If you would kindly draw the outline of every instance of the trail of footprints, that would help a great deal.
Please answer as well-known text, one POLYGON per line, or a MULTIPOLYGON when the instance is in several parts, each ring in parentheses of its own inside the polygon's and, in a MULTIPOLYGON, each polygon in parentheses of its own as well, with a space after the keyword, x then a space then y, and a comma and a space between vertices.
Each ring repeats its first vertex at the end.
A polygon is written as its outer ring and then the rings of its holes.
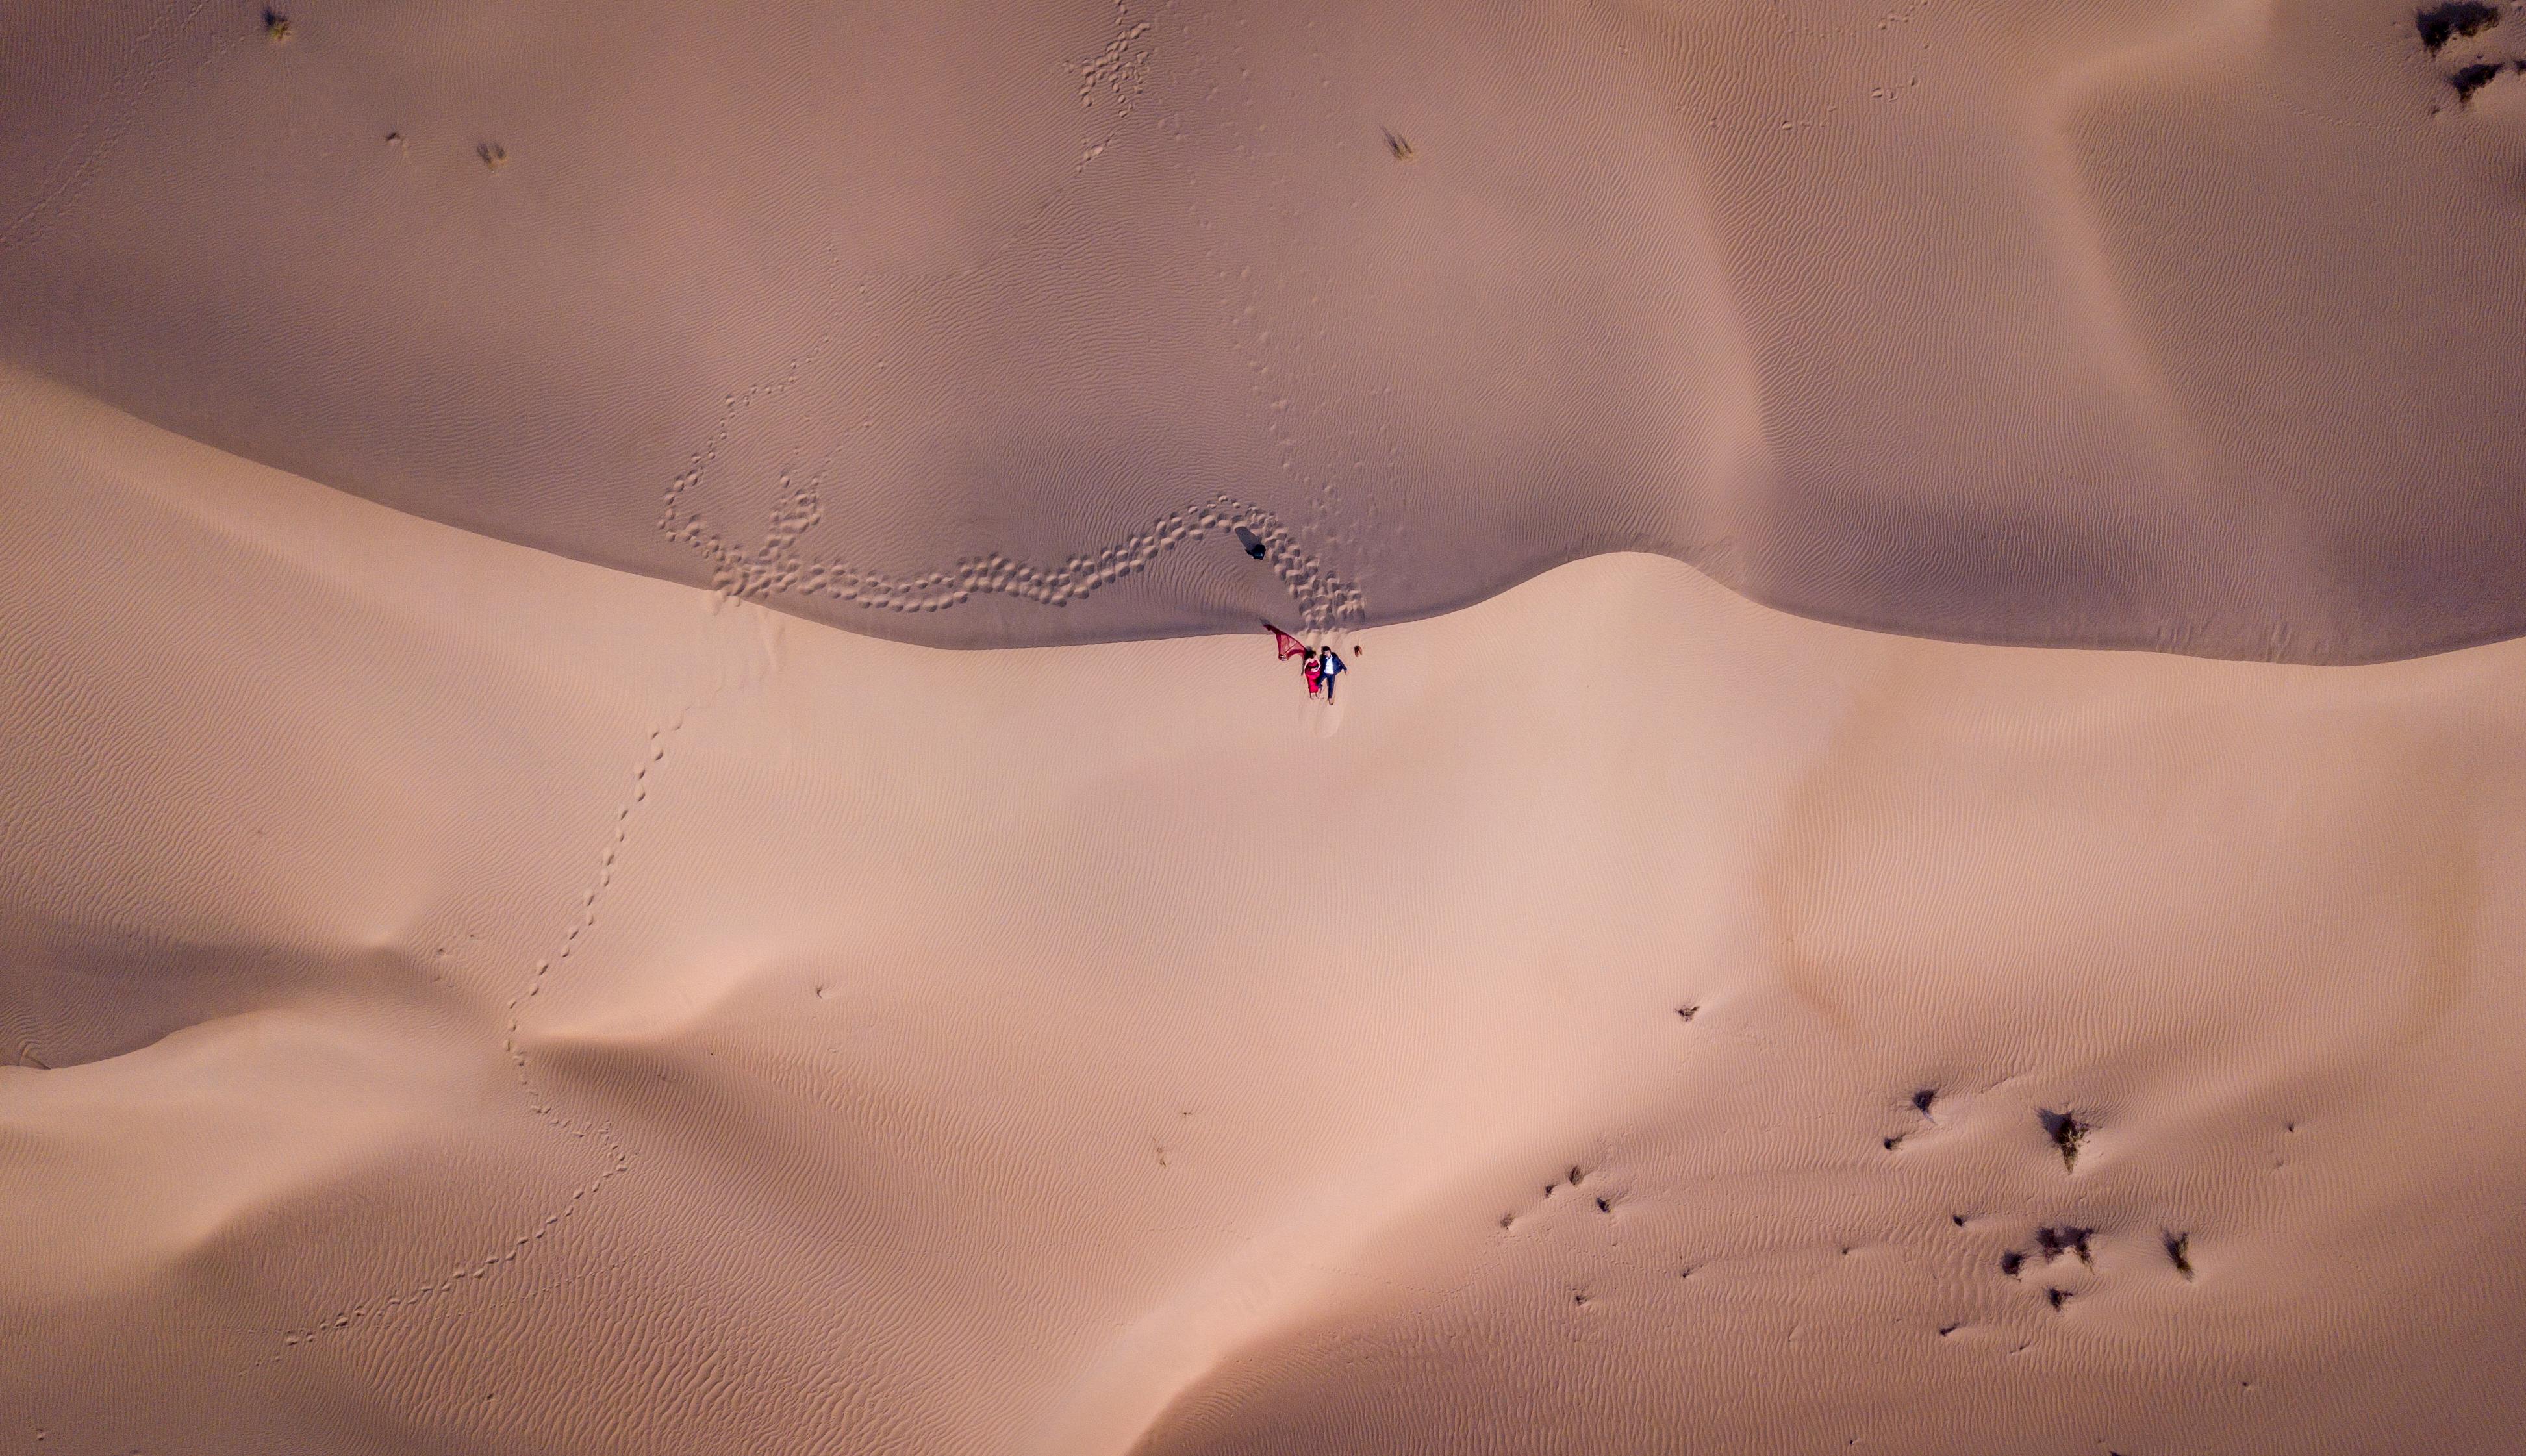
POLYGON ((539 1217, 508 1242, 450 1270, 444 1277, 338 1309, 310 1325, 284 1330, 281 1349, 269 1358, 277 1362, 292 1348, 451 1291, 468 1280, 481 1280, 514 1263, 538 1241, 559 1230, 602 1186, 632 1167, 631 1154, 610 1128, 593 1121, 568 1118, 557 1109, 532 1076, 530 1061, 519 1040, 526 1007, 540 993, 553 970, 568 960, 597 925, 597 913, 611 883, 636 811, 647 800, 652 773, 664 762, 668 744, 682 728, 689 708, 647 735, 643 757, 632 776, 631 796, 618 807, 613 828, 599 859, 597 876, 582 895, 553 956, 535 962, 525 990, 508 1000, 503 1045, 530 1111, 569 1140, 594 1143, 601 1151, 601 1166, 589 1180, 572 1189, 566 1202, 539 1217))
POLYGON ((166 9, 130 42, 127 57, 101 86, 104 98, 35 194, 0 226, 0 256, 30 246, 46 238, 90 185, 136 117, 144 114, 140 100, 164 79, 179 54, 166 36, 185 37, 210 0, 196 0, 181 10, 166 9))
MULTIPOLYGON (((1301 626, 1311 630, 1357 625, 1367 619, 1363 590, 1333 568, 1314 543, 1336 539, 1339 499, 1332 475, 1316 477, 1310 528, 1297 530, 1271 510, 1227 492, 1171 511, 1118 541, 1050 566, 1020 562, 998 552, 965 559, 948 568, 907 575, 886 574, 801 549, 801 542, 824 519, 822 495, 838 443, 813 471, 782 474, 760 538, 746 547, 712 521, 697 504, 726 446, 750 409, 785 394, 808 369, 829 358, 836 340, 832 329, 780 377, 727 397, 720 421, 682 473, 666 486, 657 530, 709 562, 712 590, 757 602, 787 593, 894 612, 925 613, 951 609, 986 593, 1061 608, 1146 570, 1169 550, 1209 537, 1252 536, 1297 606, 1301 626)), ((1154 21, 1137 17, 1127 0, 1118 0, 1111 39, 1102 53, 1068 67, 1078 77, 1083 108, 1111 105, 1117 127, 1087 149, 1072 178, 1117 140, 1152 69, 1154 21)), ((1268 397, 1269 389, 1287 387, 1261 353, 1273 335, 1254 319, 1260 296, 1238 305, 1250 277, 1231 278, 1214 246, 1208 253, 1227 295, 1231 332, 1249 371, 1285 473, 1300 474, 1299 444, 1286 416, 1286 401, 1268 397)), ((1032 224, 999 240, 985 259, 945 281, 960 283, 1003 257, 1032 230, 1032 224)), ((1379 527, 1379 502, 1372 492, 1363 529, 1372 536, 1379 527)), ((855 292, 864 299, 878 278, 864 275, 855 292)), ((1356 437, 1351 440, 1354 469, 1365 470, 1356 437)))
MULTIPOLYGON (((713 435, 666 489, 659 530, 710 561, 713 589, 751 600, 793 593, 902 613, 939 612, 961 605, 979 594, 1000 594, 1054 607, 1066 606, 1144 570, 1177 546, 1244 529, 1265 543, 1272 568, 1291 593, 1308 629, 1355 625, 1366 618, 1362 589, 1332 569, 1304 539, 1269 510, 1226 493, 1166 513, 1143 529, 1091 553, 1074 554, 1056 566, 1036 566, 995 552, 926 573, 891 575, 798 551, 798 542, 822 521, 821 470, 802 482, 783 475, 763 536, 751 549, 735 543, 690 503, 746 405, 787 390, 800 374, 795 362, 784 377, 732 396, 713 435)), ((1257 317, 1266 296, 1247 269, 1232 276, 1214 247, 1206 251, 1225 292, 1228 326, 1250 373, 1285 473, 1313 477, 1311 538, 1334 540, 1342 513, 1336 474, 1305 469, 1282 392, 1289 385, 1266 356, 1276 332, 1257 317)), ((2414 11, 2414 30, 2462 107, 2506 70, 2526 75, 2526 57, 2492 46, 2504 12, 2486 0, 2449 0, 2414 11)), ((1083 107, 1110 104, 1119 129, 1148 79, 1152 64, 1152 21, 1135 17, 1127 0, 1118 0, 1112 36, 1101 54, 1069 65, 1079 79, 1083 107)), ((1257 163, 1279 155, 1258 133, 1237 143, 1238 153, 1257 163)), ((959 279, 1003 257, 1032 226, 1013 231, 959 279)), ((1118 128, 1085 151, 1072 181, 1121 134, 1118 128)), ((1378 494, 1371 491, 1363 532, 1373 538, 1380 527, 1378 494)), ((1286 190, 1291 178, 1280 168, 1268 180, 1268 191, 1286 190)), ((1879 27, 1912 18, 1915 5, 1879 21, 1879 27)), ((1355 469, 1365 469, 1355 428, 1349 457, 1355 469)), ((1398 159, 1411 154, 1389 132, 1387 141, 1398 159)), ((1292 262, 1292 281, 1307 287, 1303 264, 1292 262)))
POLYGON ((822 521, 821 475, 801 482, 784 474, 763 536, 753 548, 739 547, 684 502, 688 492, 701 481, 727 432, 723 430, 666 489, 660 532, 697 551, 712 564, 712 590, 757 602, 782 594, 819 597, 900 613, 941 612, 988 592, 1062 608, 1149 568, 1162 554, 1187 542, 1249 532, 1264 544, 1271 567, 1299 604, 1302 623, 1311 631, 1365 620, 1358 587, 1338 579, 1275 514, 1223 492, 1200 504, 1179 507, 1137 531, 1091 554, 1075 554, 1056 567, 1036 567, 996 552, 960 561, 954 568, 910 576, 891 576, 799 553, 797 541, 822 521))
POLYGON ((1062 608, 1150 567, 1164 552, 1207 536, 1258 539, 1272 568, 1300 607, 1301 622, 1312 630, 1365 619, 1359 587, 1339 577, 1276 513, 1224 492, 1165 514, 1148 527, 1091 554, 1075 554, 1056 567, 1036 567, 996 552, 964 560, 950 569, 906 576, 884 574, 800 551, 800 541, 824 520, 822 493, 831 461, 802 479, 783 472, 762 536, 751 548, 731 539, 692 501, 749 410, 783 396, 832 348, 832 336, 791 364, 783 376, 728 396, 713 431, 664 491, 658 531, 703 556, 712 565, 711 589, 757 602, 781 594, 815 596, 899 613, 936 612, 960 605, 981 593, 994 593, 1062 608))

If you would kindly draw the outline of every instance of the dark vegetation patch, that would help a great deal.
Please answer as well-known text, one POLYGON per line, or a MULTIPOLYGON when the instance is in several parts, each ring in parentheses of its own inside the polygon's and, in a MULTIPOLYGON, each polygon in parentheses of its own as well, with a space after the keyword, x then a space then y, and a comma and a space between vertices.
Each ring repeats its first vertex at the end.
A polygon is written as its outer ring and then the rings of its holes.
POLYGON ((2427 50, 2434 56, 2452 39, 2472 36, 2498 24, 2501 16, 2494 6, 2474 0, 2452 0, 2417 11, 2414 23, 2419 37, 2427 50))
POLYGON ((2189 1234, 2166 1233, 2163 1240, 2165 1250, 2171 1262, 2182 1277, 2189 1280, 2195 1278, 2195 1270, 2189 1258, 2189 1234))
POLYGON ((2039 1113, 2045 1130, 2064 1159, 2065 1170, 2073 1170, 2082 1142, 2093 1130, 2091 1125, 2069 1113, 2045 1110, 2039 1113))
POLYGON ((2074 1226, 2050 1226, 2038 1230, 2037 1239, 2047 1264, 2065 1254, 2075 1254, 2083 1264, 2094 1265, 2091 1242, 2095 1230, 2089 1228, 2074 1226))
POLYGON ((2503 68, 2498 63, 2479 63, 2462 67, 2447 78, 2461 102, 2469 104, 2472 95, 2486 85, 2499 75, 2503 68))

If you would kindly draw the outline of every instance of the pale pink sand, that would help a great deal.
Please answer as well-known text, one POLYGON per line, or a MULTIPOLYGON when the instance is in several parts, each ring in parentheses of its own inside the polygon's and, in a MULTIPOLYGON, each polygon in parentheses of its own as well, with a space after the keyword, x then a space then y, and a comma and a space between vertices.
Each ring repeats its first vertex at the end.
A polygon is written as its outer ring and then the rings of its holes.
POLYGON ((2515 1436, 2526 1109, 2516 1070, 2526 644, 2350 670, 1944 644, 1828 627, 1756 607, 1670 560, 1619 554, 1569 566, 1462 612, 1363 634, 1339 710, 1313 708, 1261 635, 954 654, 869 638, 433 525, 232 458, 14 373, 0 390, 0 1450, 554 1453, 1694 1452, 2506 1452, 2515 1436), (2046 1110, 2094 1124, 2072 1168, 2046 1137, 2046 1110), (2040 1249, 2047 1226, 2089 1227, 2092 1263, 2040 1249))
POLYGON ((233 0, 21 3, 0 11, 0 354, 194 437, 430 518, 903 640, 994 647, 1246 629, 1259 614, 1384 624, 1467 604, 1581 554, 1661 551, 1791 611, 1926 635, 2339 662, 2403 655, 2523 629, 2526 75, 2507 71, 2463 105, 2449 78, 2465 65, 2526 61, 2526 14, 2428 52, 2407 0, 2135 0, 2046 6, 1827 0, 1480 6, 1095 0, 789 7, 649 0, 293 6, 285 44, 233 0), (1238 521, 1275 542, 1270 568, 1228 542, 1238 521))

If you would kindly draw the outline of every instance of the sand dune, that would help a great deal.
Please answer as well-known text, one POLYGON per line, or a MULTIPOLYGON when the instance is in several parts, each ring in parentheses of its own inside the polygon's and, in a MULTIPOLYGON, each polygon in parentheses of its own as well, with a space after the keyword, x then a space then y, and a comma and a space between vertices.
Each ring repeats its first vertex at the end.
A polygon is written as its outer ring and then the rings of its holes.
POLYGON ((425 523, 168 433, 16 373, 0 383, 7 569, 0 573, 0 1445, 25 1451, 765 1452, 1695 1451, 2504 1451, 2521 1348, 2518 900, 2526 662, 2517 643, 2341 670, 1939 643, 1825 626, 1757 607, 1668 559, 1621 553, 1567 566, 1462 612, 1365 633, 1339 709, 1311 707, 1259 634, 949 655, 425 523))
POLYGON ((1001 647, 1243 629, 1260 614, 1345 625, 1397 622, 1471 603, 1557 564, 1599 551, 1658 551, 1789 611, 1916 634, 2324 662, 2392 658, 2520 631, 2517 339, 2525 324, 2526 17, 2432 21, 2407 3, 2135 0, 2068 8, 1816 3, 1234 7, 1142 1, 797 8, 628 4, 295 6, 278 37, 252 6, 168 1, 11 8, 0 42, 0 354, 177 431, 431 519, 899 640, 1001 647), (1272 545, 1259 567, 1231 543, 1239 524, 1272 545))

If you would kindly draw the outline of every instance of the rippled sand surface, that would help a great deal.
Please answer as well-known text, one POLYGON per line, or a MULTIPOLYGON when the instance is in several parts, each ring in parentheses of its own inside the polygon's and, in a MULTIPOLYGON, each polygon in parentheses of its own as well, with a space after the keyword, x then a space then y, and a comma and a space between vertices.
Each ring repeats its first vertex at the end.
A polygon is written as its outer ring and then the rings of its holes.
POLYGON ((2514 1067, 2526 935, 2526 643, 2347 669, 1943 643, 1828 626, 1760 607, 1657 555, 1598 555, 1434 619, 1339 636, 1355 667, 1329 710, 1253 634, 948 654, 427 523, 172 434, 15 372, 0 380, 0 1449, 30 1452, 867 1453, 1890 1451, 2504 1452, 2514 1434, 2526 1099, 2514 1067))
POLYGON ((2511 636, 2522 628, 2519 338, 2526 333, 2526 17, 2496 6, 2142 0, 2061 7, 1846 0, 1430 7, 1084 0, 807 7, 625 3, 306 5, 269 18, 227 0, 13 5, 0 29, 0 355, 184 434, 428 518, 890 638, 961 646, 1037 645, 1249 629, 1260 615, 1329 627, 1394 623, 1476 602, 1567 560, 1617 549, 1663 553, 1791 612, 1925 636, 2343 663, 2511 636))

